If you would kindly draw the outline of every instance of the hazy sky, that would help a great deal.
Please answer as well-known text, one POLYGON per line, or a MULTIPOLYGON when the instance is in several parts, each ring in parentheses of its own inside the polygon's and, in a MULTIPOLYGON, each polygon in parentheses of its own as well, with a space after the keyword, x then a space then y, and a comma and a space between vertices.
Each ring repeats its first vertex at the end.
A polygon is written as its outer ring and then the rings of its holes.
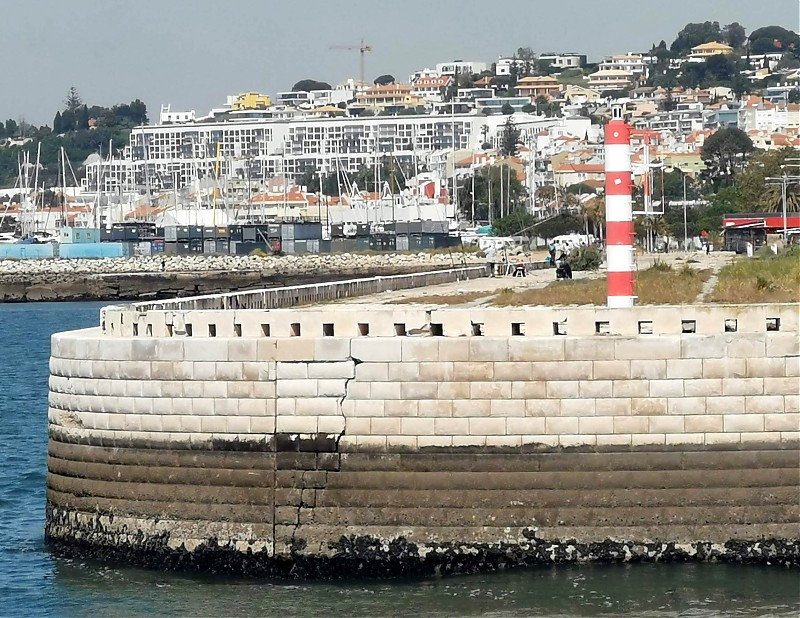
POLYGON ((779 25, 798 31, 800 0, 391 0, 0 0, 3 29, 3 55, 0 118, 25 119, 35 124, 50 124, 69 87, 74 84, 86 103, 108 106, 139 98, 146 102, 151 120, 156 118, 161 104, 171 103, 173 110, 195 109, 199 114, 224 103, 226 95, 255 90, 269 94, 288 89, 299 79, 310 78, 335 83, 358 75, 358 51, 329 50, 330 45, 355 44, 363 37, 375 50, 367 55, 366 78, 389 72, 404 81, 413 70, 454 59, 492 61, 525 45, 537 51, 573 51, 587 54, 592 61, 614 52, 643 51, 663 38, 669 44, 688 21, 740 22, 749 32, 764 25, 779 25))

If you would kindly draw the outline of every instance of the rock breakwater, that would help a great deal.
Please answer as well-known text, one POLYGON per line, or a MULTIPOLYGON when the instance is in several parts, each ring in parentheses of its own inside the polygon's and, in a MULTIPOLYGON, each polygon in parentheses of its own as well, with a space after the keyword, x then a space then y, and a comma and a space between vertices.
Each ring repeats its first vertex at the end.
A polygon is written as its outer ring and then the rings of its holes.
POLYGON ((459 264, 480 262, 471 255, 454 254, 419 253, 415 254, 337 254, 289 256, 236 256, 194 255, 87 259, 0 260, 0 301, 5 302, 150 299, 228 292, 256 287, 303 284, 333 280, 344 277, 402 273, 451 267, 459 264))

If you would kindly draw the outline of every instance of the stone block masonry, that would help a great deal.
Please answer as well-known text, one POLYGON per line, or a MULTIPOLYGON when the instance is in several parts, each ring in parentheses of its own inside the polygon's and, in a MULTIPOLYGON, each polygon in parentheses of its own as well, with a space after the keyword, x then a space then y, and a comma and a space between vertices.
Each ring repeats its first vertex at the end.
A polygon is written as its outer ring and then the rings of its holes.
POLYGON ((337 305, 290 310, 141 310, 116 307, 103 310, 100 327, 53 336, 50 385, 47 538, 62 553, 121 559, 148 566, 291 576, 463 572, 545 562, 593 560, 721 560, 800 565, 800 400, 798 304, 780 305, 538 309, 429 309, 417 307, 337 305))

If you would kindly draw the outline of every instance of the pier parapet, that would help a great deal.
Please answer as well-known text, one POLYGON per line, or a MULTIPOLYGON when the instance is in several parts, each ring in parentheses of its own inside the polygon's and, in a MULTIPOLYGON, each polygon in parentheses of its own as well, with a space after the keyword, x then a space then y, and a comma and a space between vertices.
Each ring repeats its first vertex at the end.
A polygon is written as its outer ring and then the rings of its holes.
POLYGON ((800 369, 797 304, 547 308, 446 308, 420 305, 336 304, 279 309, 251 308, 201 309, 194 300, 103 309, 101 327, 55 335, 52 343, 47 538, 64 553, 120 558, 142 565, 270 574, 306 575, 459 572, 552 561, 705 559, 799 564, 798 462, 800 369))

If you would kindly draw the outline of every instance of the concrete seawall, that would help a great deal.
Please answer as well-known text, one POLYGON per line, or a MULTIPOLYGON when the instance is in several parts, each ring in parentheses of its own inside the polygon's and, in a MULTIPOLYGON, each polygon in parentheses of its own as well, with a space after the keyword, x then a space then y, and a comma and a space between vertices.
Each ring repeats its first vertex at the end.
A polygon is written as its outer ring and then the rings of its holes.
POLYGON ((450 309, 344 305, 288 310, 231 310, 106 308, 100 327, 52 337, 47 540, 62 553, 123 560, 147 566, 291 576, 464 572, 538 563, 571 561, 714 560, 800 565, 798 305, 639 307, 625 311, 598 308, 450 309))

